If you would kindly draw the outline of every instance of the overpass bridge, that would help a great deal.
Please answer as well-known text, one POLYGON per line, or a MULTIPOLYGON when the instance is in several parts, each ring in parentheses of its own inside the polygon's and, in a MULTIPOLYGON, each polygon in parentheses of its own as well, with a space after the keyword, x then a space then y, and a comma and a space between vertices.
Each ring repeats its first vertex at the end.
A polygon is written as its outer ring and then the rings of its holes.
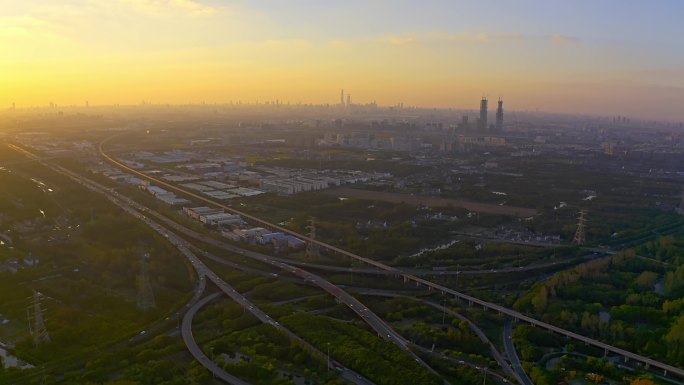
POLYGON ((112 136, 102 141, 99 146, 100 154, 109 162, 131 173, 200 201, 223 209, 256 223, 284 233, 293 235, 333 252, 365 263, 401 278, 406 282, 413 282, 418 286, 422 285, 431 290, 436 290, 453 296, 457 299, 481 306, 485 309, 495 311, 508 316, 516 320, 526 322, 534 326, 550 331, 621 356, 627 361, 631 359, 644 365, 662 370, 665 375, 675 375, 684 379, 684 370, 668 364, 628 351, 530 317, 511 309, 492 303, 477 298, 454 290, 411 274, 407 274, 401 270, 374 260, 358 255, 321 241, 309 237, 287 228, 267 221, 215 201, 136 170, 115 159, 104 152, 103 145, 115 136, 112 136))

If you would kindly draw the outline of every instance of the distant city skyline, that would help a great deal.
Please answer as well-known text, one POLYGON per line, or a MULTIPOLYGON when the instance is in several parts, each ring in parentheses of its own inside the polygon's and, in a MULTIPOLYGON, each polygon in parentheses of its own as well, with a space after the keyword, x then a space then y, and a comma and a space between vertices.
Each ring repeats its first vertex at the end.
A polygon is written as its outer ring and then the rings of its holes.
POLYGON ((56 104, 86 105, 139 104, 142 99, 161 104, 270 100, 320 104, 339 104, 340 88, 353 95, 352 102, 362 104, 375 101, 383 105, 402 104, 423 107, 478 109, 477 101, 483 94, 494 100, 503 95, 508 110, 529 110, 684 121, 684 28, 678 17, 684 13, 684 3, 673 0, 648 3, 633 0, 577 1, 464 1, 428 0, 419 4, 409 1, 360 1, 330 2, 257 0, 253 1, 183 0, 7 0, 0 19, 0 108, 56 104))

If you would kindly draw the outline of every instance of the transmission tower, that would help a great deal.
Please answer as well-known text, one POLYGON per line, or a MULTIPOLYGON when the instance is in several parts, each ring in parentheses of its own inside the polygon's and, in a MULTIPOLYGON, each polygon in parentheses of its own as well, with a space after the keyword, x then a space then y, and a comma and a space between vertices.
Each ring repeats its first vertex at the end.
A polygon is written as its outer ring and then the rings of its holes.
POLYGON ((308 235, 310 239, 307 245, 306 256, 309 257, 318 257, 320 248, 318 244, 314 242, 316 239, 316 230, 315 221, 313 217, 309 220, 309 226, 306 227, 310 230, 308 235))
POLYGON ((150 309, 155 308, 155 302, 153 290, 149 279, 148 268, 148 260, 150 256, 141 246, 140 255, 140 273, 137 278, 137 284, 138 292, 137 305, 138 309, 145 311, 150 309))
POLYGON ((585 221, 586 223, 585 215, 585 211, 580 209, 578 220, 576 231, 572 242, 578 245, 583 245, 586 241, 585 228, 585 221))
POLYGON ((34 290, 31 299, 31 304, 27 310, 27 314, 29 327, 29 331, 33 338, 35 346, 37 346, 43 343, 50 343, 50 338, 45 325, 45 321, 40 302, 42 295, 40 292, 34 290))

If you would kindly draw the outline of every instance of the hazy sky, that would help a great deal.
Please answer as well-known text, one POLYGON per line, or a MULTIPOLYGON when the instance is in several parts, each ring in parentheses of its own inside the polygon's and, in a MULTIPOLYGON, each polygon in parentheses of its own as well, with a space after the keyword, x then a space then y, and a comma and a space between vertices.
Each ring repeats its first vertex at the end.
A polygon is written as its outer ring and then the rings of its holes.
POLYGON ((337 103, 341 87, 352 94, 353 101, 442 107, 477 108, 480 96, 504 97, 507 108, 684 119, 684 0, 471 0, 362 0, 2 0, 0 6, 0 106, 62 104, 130 104, 144 100, 160 103, 213 102, 275 100, 310 103, 337 103))

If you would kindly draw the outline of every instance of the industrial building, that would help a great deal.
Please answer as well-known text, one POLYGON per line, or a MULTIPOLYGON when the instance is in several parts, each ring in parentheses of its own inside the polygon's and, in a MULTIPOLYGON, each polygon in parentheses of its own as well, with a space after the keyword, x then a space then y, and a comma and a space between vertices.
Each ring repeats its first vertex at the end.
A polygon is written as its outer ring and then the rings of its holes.
POLYGON ((137 186, 142 190, 146 191, 151 194, 156 198, 167 204, 172 205, 181 205, 190 203, 190 201, 186 199, 182 198, 178 198, 175 194, 160 187, 152 185, 147 181, 143 181, 137 186))
POLYGON ((211 215, 225 212, 221 209, 215 209, 204 206, 201 207, 193 207, 195 208, 187 207, 183 207, 183 211, 186 215, 195 220, 199 220, 200 215, 211 215))
POLYGON ((287 248, 294 249, 303 248, 306 244, 304 241, 291 235, 277 232, 279 233, 273 233, 263 234, 257 237, 257 242, 264 245, 271 244, 275 248, 287 248))
POLYGON ((188 216, 193 219, 205 224, 214 226, 237 225, 244 223, 239 215, 225 213, 223 209, 215 209, 204 206, 200 207, 184 207, 183 212, 188 216))
POLYGON ((241 217, 235 214, 221 213, 209 215, 201 215, 198 220, 202 223, 214 226, 220 226, 232 224, 238 224, 242 223, 241 217))
POLYGON ((301 192, 322 190, 329 187, 327 180, 317 178, 297 177, 296 178, 280 179, 265 179, 260 181, 260 188, 265 191, 281 194, 289 195, 301 192))

